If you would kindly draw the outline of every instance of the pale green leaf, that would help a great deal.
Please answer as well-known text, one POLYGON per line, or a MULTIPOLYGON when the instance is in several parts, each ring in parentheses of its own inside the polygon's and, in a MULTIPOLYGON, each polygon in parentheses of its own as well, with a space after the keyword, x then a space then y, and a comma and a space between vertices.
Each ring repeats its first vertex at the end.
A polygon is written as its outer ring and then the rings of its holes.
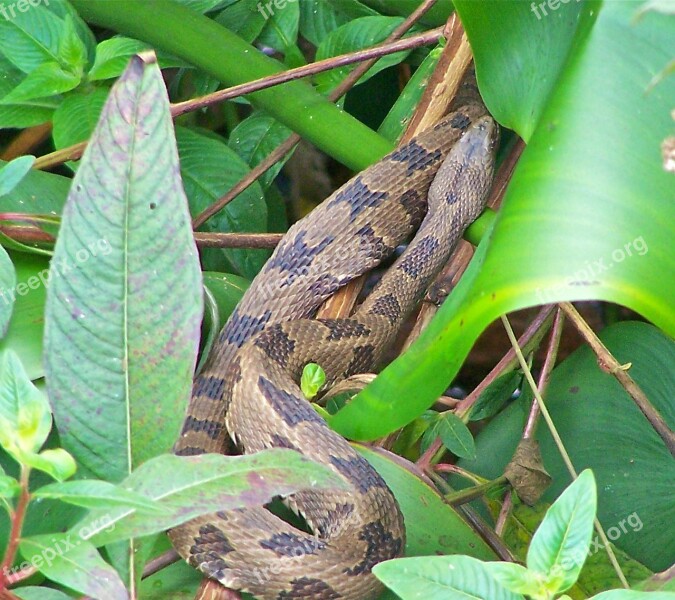
POLYGON ((35 157, 31 155, 25 155, 17 158, 7 163, 0 168, 0 196, 7 195, 21 182, 31 169, 35 161, 35 157))
POLYGON ((318 392, 324 384, 326 379, 325 371, 317 363, 307 363, 303 369, 300 386, 305 397, 309 400, 315 397, 318 392))
POLYGON ((13 91, 3 98, 3 102, 12 103, 18 103, 57 95, 74 89, 80 82, 81 76, 65 69, 56 62, 48 62, 40 65, 30 72, 13 91))

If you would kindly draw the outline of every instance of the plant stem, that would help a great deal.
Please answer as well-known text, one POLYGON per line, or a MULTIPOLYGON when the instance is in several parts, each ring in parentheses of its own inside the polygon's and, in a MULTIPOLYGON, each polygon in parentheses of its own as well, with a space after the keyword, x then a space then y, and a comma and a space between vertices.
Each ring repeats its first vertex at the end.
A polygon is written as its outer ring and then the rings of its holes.
POLYGON ((0 567, 0 590, 5 590, 9 580, 10 567, 14 561, 20 540, 23 523, 28 505, 30 500, 30 496, 28 484, 30 468, 22 465, 20 479, 20 492, 15 509, 11 515, 11 527, 7 546, 4 558, 0 567))

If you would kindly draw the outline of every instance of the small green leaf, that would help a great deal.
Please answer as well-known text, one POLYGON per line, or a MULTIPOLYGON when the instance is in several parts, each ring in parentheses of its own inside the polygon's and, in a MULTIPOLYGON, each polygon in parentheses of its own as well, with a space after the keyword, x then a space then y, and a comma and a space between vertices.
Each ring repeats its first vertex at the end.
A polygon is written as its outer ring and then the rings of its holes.
POLYGON ((56 449, 48 449, 41 452, 39 454, 26 452, 20 454, 19 459, 21 463, 49 474, 53 478, 60 482, 64 481, 69 478, 76 472, 77 466, 72 456, 64 449, 58 448, 56 449))
POLYGON ((324 384, 326 379, 325 371, 316 363, 309 363, 304 367, 301 379, 301 389, 306 398, 310 400, 315 396, 324 384))
POLYGON ((505 588, 515 593, 536 597, 542 592, 546 579, 544 575, 530 570, 520 564, 505 562, 488 562, 483 565, 493 578, 505 588))
POLYGON ((0 498, 12 498, 18 495, 21 489, 19 482, 15 478, 8 476, 4 474, 0 474, 0 498))
POLYGON ((3 102, 23 102, 40 98, 46 98, 72 90, 80 83, 81 76, 66 70, 56 62, 49 62, 41 65, 27 75, 18 86, 3 98, 3 102))
POLYGON ((17 158, 5 164, 0 170, 0 197, 9 193, 21 182, 31 169, 35 161, 35 157, 31 155, 25 155, 17 158))
POLYGON ((655 591, 648 592, 628 590, 609 590, 611 591, 606 591, 592 597, 590 600, 675 600, 675 592, 655 591))
POLYGON ((148 512, 166 512, 166 509, 150 498, 104 481, 94 480, 77 480, 51 484, 42 487, 31 494, 35 498, 48 498, 57 499, 78 506, 91 509, 101 509, 121 507, 132 508, 148 512))
POLYGON ((428 600, 525 600, 522 595, 510 592, 497 583, 489 573, 483 562, 468 556, 455 555, 457 556, 434 556, 394 559, 377 564, 373 569, 374 574, 403 600, 416 600, 421 598, 428 600))
POLYGON ((125 37, 118 36, 103 41, 98 44, 96 48, 96 55, 94 63, 88 74, 88 80, 93 81, 116 78, 123 72, 132 56, 149 48, 149 45, 143 42, 125 37))
POLYGON ((64 20, 65 25, 62 31, 58 46, 58 57, 69 67, 68 70, 79 77, 83 74, 84 67, 87 60, 87 50, 83 42, 78 35, 73 18, 67 14, 64 20))
POLYGON ((32 565, 50 579, 89 597, 110 600, 128 600, 128 594, 117 572, 103 560, 93 545, 81 539, 75 539, 71 533, 33 536, 20 541, 20 551, 32 565))
POLYGON ((0 357, 0 445, 18 461, 23 453, 32 453, 37 451, 44 443, 51 428, 52 419, 49 405, 47 399, 33 384, 26 375, 23 365, 16 354, 11 350, 7 350, 0 357))
POLYGON ((448 411, 438 416, 433 424, 424 434, 422 441, 422 447, 423 451, 427 448, 436 437, 440 438, 444 446, 450 451, 460 458, 475 458, 475 446, 473 437, 467 427, 458 416, 453 413, 448 411))
POLYGON ((12 589, 12 593, 23 600, 72 600, 72 597, 58 590, 47 588, 43 586, 28 586, 19 588, 12 589))
POLYGON ((512 396, 517 387, 522 376, 517 370, 502 374, 498 377, 484 390, 471 410, 470 420, 475 421, 485 419, 495 415, 512 396))
POLYGON ((576 581, 588 554, 589 550, 597 504, 595 480, 592 471, 587 469, 564 491, 551 507, 534 535, 527 554, 527 565, 529 569, 547 575, 551 592, 561 593, 570 588, 576 581))
MULTIPOLYGON (((16 284, 16 271, 11 259, 4 248, 0 245, 0 338, 4 337, 7 331, 12 314, 15 298, 14 291, 16 284)), ((0 179, 2 174, 0 170, 0 179)))

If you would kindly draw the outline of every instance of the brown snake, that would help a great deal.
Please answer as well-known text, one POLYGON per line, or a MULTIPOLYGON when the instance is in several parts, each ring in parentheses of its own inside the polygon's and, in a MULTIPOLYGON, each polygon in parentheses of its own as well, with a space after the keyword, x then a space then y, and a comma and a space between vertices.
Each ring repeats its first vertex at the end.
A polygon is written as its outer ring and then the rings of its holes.
POLYGON ((326 371, 328 385, 353 374, 372 370, 451 252, 467 226, 481 213, 491 184, 498 129, 481 104, 475 102, 462 108, 352 179, 288 231, 223 328, 205 369, 196 379, 182 435, 175 448, 176 454, 189 455, 211 452, 255 452, 272 447, 291 448, 329 467, 349 484, 351 490, 303 491, 285 499, 287 505, 306 520, 314 536, 292 526, 263 507, 220 512, 193 520, 168 532, 176 549, 193 566, 232 589, 248 591, 261 600, 301 598, 361 600, 374 597, 383 589, 370 571, 376 563, 401 555, 405 544, 404 522, 396 500, 377 472, 339 435, 331 431, 302 395, 297 383, 305 363, 316 362, 326 371), (350 319, 310 320, 319 305, 335 291, 388 256, 419 224, 426 210, 426 215, 414 239, 376 287, 350 319))

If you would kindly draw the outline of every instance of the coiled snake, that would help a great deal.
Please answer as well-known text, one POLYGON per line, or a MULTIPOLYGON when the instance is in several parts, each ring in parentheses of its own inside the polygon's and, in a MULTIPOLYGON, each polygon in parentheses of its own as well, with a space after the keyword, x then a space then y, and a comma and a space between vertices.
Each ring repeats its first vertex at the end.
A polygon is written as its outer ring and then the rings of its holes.
POLYGON ((324 368, 329 382, 372 369, 447 258, 465 229, 481 212, 492 180, 497 128, 481 103, 468 104, 352 179, 307 216, 290 228, 223 328, 205 369, 195 380, 188 415, 174 452, 183 455, 232 451, 232 442, 240 452, 253 453, 269 447, 291 448, 329 467, 350 484, 351 491, 303 491, 285 499, 289 507, 303 517, 315 535, 301 532, 264 508, 227 511, 199 518, 168 532, 175 547, 189 563, 230 588, 248 591, 261 600, 301 598, 362 600, 375 597, 382 588, 370 571, 376 563, 402 554, 406 535, 398 504, 381 477, 343 438, 330 430, 302 395, 297 383, 305 363, 316 362, 324 368), (326 297, 391 254, 421 221, 426 208, 426 215, 414 239, 351 319, 309 320, 326 297))

